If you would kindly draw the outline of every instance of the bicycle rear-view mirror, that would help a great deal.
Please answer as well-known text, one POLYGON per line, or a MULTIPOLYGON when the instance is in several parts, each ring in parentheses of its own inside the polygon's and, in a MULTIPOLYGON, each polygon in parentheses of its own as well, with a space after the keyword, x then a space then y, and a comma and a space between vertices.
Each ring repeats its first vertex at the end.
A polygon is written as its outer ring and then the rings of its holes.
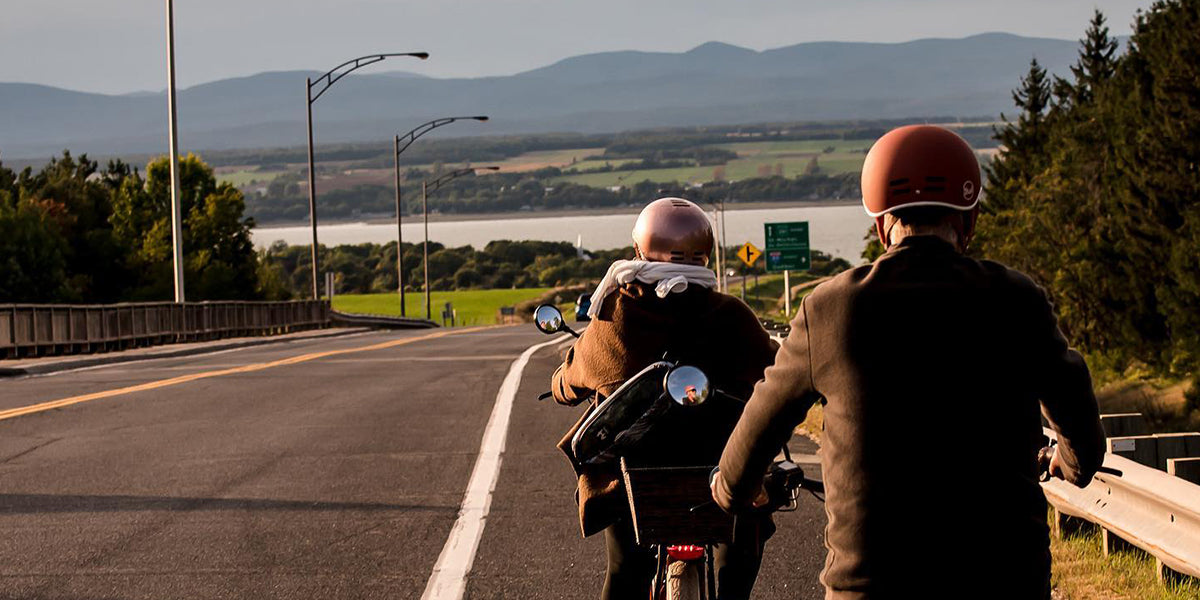
POLYGON ((710 394, 709 380, 703 371, 695 367, 689 366, 677 366, 667 373, 664 386, 669 396, 678 404, 685 406, 693 406, 701 404, 707 400, 710 394))

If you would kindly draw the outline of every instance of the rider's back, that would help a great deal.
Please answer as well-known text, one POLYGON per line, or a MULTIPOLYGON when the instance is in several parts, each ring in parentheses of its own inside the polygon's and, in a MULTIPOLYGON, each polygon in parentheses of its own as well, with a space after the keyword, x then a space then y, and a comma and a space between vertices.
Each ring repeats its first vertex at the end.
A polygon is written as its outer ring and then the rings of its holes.
MULTIPOLYGON (((1037 481, 1036 451, 1043 444, 1038 399, 1056 402, 1063 393, 1088 396, 1068 400, 1092 401, 1086 366, 1065 346, 1043 292, 1026 277, 999 264, 970 259, 934 236, 907 238, 874 264, 845 273, 819 288, 804 302, 813 389, 826 400, 822 452, 830 522, 826 537, 830 551, 822 581, 841 598, 856 598, 854 591, 872 591, 870 598, 958 593, 965 597, 1041 597, 1048 568, 1046 509, 1037 481)), ((1089 424, 1064 423, 1067 427, 1086 430, 1089 424)))
MULTIPOLYGON (((665 358, 700 368, 710 377, 713 387, 744 399, 773 360, 776 347, 748 307, 738 299, 697 286, 659 299, 652 286, 636 282, 623 286, 605 299, 599 313, 579 339, 553 377, 552 388, 556 402, 574 404, 588 399, 593 390, 602 398, 651 363, 665 358)), ((647 440, 639 452, 639 461, 661 464, 715 464, 741 407, 724 407, 715 402, 678 412, 691 421, 686 431, 667 427, 664 434, 647 440)), ((584 533, 589 534, 603 528, 624 510, 625 500, 616 480, 620 476, 612 467, 597 472, 581 473, 579 502, 584 533)), ((569 441, 576 428, 569 430, 559 447, 569 451, 569 441)))

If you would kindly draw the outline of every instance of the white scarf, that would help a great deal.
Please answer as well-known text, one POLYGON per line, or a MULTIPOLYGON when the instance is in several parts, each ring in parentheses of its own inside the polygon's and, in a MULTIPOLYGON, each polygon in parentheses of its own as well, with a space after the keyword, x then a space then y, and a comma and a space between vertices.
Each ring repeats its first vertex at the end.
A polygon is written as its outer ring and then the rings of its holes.
POLYGON ((606 297, 618 288, 635 280, 655 285, 657 297, 664 298, 673 293, 683 292, 691 284, 711 289, 717 286, 717 275, 710 269, 697 265, 680 264, 639 260, 618 260, 612 264, 592 295, 588 314, 589 318, 596 318, 606 297))

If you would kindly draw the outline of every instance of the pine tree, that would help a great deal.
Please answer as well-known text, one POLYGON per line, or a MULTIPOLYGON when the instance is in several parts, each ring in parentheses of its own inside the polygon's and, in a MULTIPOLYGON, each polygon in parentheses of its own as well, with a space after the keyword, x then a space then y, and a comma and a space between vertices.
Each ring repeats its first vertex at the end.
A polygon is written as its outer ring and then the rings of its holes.
POLYGON ((1050 105, 1051 89, 1046 72, 1035 59, 1031 60, 1029 72, 1021 79, 1019 88, 1013 92, 1014 103, 1021 111, 1015 123, 1000 115, 1005 125, 994 129, 994 138, 1000 143, 1001 149, 999 153, 985 169, 988 183, 985 191, 987 199, 984 211, 993 213, 1013 208, 1018 203, 1022 189, 1045 164, 1044 151, 1048 137, 1046 131, 1045 114, 1050 105))

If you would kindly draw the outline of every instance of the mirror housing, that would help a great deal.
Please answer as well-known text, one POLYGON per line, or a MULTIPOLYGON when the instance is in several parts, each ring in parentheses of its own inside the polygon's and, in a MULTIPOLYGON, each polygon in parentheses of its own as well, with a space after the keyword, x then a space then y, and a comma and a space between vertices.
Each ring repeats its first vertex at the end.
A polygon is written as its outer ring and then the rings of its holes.
POLYGON ((548 334, 553 334, 561 332, 566 332, 576 337, 580 336, 567 325, 561 312, 556 306, 548 304, 544 304, 537 307, 534 311, 534 319, 536 327, 542 332, 548 334))
POLYGON ((703 403, 709 398, 711 391, 708 377, 702 370, 691 366, 677 366, 669 371, 665 377, 664 388, 673 401, 683 406, 695 406, 703 403))

